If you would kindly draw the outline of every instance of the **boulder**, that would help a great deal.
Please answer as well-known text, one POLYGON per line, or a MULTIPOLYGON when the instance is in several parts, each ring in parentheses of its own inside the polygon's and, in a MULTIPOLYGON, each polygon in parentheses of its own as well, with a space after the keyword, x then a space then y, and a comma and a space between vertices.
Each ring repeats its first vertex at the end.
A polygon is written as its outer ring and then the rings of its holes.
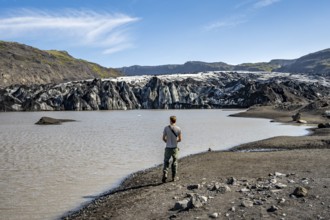
POLYGON ((293 195, 297 197, 305 197, 307 195, 308 191, 306 188, 300 186, 298 187, 294 190, 293 195))
POLYGON ((207 203, 208 200, 207 197, 199 195, 200 194, 196 194, 192 196, 190 202, 191 200, 191 207, 194 208, 199 208, 203 206, 207 203))
POLYGON ((191 202, 190 198, 187 198, 180 201, 177 201, 174 206, 174 210, 184 210, 190 207, 192 205, 190 204, 191 202))
POLYGON ((76 120, 66 119, 57 119, 49 117, 43 117, 41 118, 40 118, 38 122, 34 123, 40 125, 57 125, 62 123, 63 122, 67 122, 74 121, 76 120))

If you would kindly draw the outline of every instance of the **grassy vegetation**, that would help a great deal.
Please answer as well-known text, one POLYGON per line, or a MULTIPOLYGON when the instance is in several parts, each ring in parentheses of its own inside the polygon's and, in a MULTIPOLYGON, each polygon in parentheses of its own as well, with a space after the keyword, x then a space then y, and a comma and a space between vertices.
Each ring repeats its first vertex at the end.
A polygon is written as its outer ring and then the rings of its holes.
POLYGON ((76 61, 76 59, 75 59, 68 54, 68 53, 64 51, 50 50, 45 51, 57 58, 60 62, 64 64, 71 63, 75 63, 76 61))
POLYGON ((0 49, 5 49, 6 47, 6 42, 0 40, 0 49))
POLYGON ((235 66, 235 70, 241 70, 258 71, 262 71, 271 72, 271 71, 280 67, 279 65, 272 64, 264 62, 259 62, 261 63, 245 63, 235 66))

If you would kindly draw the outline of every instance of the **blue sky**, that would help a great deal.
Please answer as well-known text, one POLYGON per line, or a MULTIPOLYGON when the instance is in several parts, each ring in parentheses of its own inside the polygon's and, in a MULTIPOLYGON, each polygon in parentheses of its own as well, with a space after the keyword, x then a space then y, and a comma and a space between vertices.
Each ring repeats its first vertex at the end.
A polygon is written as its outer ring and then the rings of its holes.
POLYGON ((330 0, 324 0, 37 0, 0 0, 0 40, 19 42, 42 49, 66 50, 74 57, 95 62, 107 67, 118 67, 136 65, 182 64, 187 61, 224 62, 232 64, 267 61, 276 58, 292 59, 313 52, 330 47, 330 0))

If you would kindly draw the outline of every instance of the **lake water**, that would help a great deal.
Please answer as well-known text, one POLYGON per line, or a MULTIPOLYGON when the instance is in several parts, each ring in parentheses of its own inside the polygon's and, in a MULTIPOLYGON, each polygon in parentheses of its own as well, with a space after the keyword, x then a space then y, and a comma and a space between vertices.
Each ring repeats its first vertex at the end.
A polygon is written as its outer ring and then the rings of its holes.
POLYGON ((121 180, 130 173, 162 163, 163 157, 164 144, 161 140, 163 128, 168 124, 169 116, 176 115, 178 119, 177 123, 183 130, 183 140, 180 144, 180 157, 205 151, 210 147, 215 150, 227 149, 239 144, 280 135, 307 135, 306 127, 283 125, 269 122, 269 120, 244 118, 226 117, 237 111, 209 110, 136 110, 132 111, 104 111, 82 112, 42 112, 0 113, 0 192, 0 218, 9 220, 14 219, 56 219, 65 212, 76 208, 90 198, 114 187, 121 180), (72 119, 78 120, 60 125, 43 126, 33 124, 43 116, 72 119))

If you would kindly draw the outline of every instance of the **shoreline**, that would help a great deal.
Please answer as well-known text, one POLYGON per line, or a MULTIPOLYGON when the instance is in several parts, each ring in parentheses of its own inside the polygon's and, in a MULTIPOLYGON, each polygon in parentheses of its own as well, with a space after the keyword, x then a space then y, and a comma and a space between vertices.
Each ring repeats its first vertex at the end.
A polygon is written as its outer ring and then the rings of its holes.
MULTIPOLYGON (((145 203, 150 195, 151 190, 154 197, 160 194, 164 197, 164 190, 174 190, 170 188, 180 188, 175 191, 181 191, 188 184, 186 178, 178 180, 179 182, 162 184, 160 180, 161 178, 161 170, 162 164, 159 165, 143 170, 131 174, 119 181, 119 184, 113 188, 101 194, 94 199, 83 204, 76 209, 65 213, 59 218, 64 219, 89 219, 95 217, 98 219, 126 219, 134 216, 135 219, 149 219, 150 213, 143 213, 136 210, 141 208, 146 211, 145 203), (136 203, 136 198, 140 203, 131 208, 130 200, 136 203), (138 213, 137 215, 130 215, 127 210, 138 213), (126 210, 122 212, 119 210, 126 210)), ((307 135, 295 137, 289 136, 280 136, 257 141, 239 145, 223 151, 202 152, 197 154, 185 156, 179 159, 183 166, 187 164, 193 164, 205 157, 209 160, 215 160, 223 154, 227 154, 232 158, 255 156, 255 159, 264 157, 266 155, 272 157, 277 157, 277 155, 284 155, 293 153, 304 157, 315 154, 320 155, 330 155, 330 129, 320 129, 312 128, 307 135), (324 151, 325 153, 319 151, 324 151)), ((261 112, 253 110, 249 110, 234 115, 234 117, 243 117, 268 118, 274 121, 286 124, 292 124, 289 120, 291 112, 285 114, 281 113, 277 114, 271 111, 261 112)), ((169 209, 160 211, 156 209, 157 204, 150 204, 153 215, 157 216, 157 219, 167 219, 171 217, 169 214, 174 213, 172 216, 177 219, 189 219, 192 217, 198 217, 196 213, 185 212, 181 217, 181 212, 174 212, 169 209)), ((201 168, 195 166, 187 168, 186 172, 180 173, 180 176, 185 177, 189 176, 188 180, 193 179, 191 174, 196 170, 203 170, 203 173, 209 173, 207 169, 207 164, 201 168)), ((308 117, 318 124, 320 122, 319 118, 309 115, 308 117)), ((249 216, 257 216, 259 211, 253 211, 249 216)), ((180 195, 167 199, 174 204, 172 200, 180 195)), ((230 171, 231 167, 227 172, 234 174, 237 170, 230 171)), ((204 209, 204 217, 210 215, 204 209)), ((243 162, 235 161, 243 166, 243 162)))

